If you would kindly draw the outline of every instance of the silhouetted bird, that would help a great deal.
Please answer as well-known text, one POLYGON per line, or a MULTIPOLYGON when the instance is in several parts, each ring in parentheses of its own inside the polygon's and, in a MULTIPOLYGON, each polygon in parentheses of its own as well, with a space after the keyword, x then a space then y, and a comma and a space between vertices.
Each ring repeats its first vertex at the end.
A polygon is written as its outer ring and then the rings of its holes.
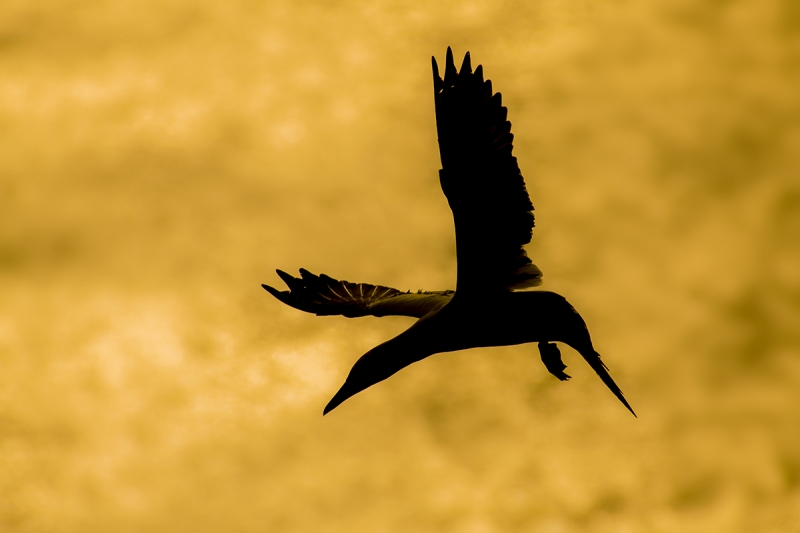
POLYGON ((522 247, 531 240, 534 223, 533 208, 512 149, 511 125, 499 93, 493 93, 490 80, 484 80, 482 66, 472 70, 468 52, 459 71, 455 67, 452 52, 448 47, 443 80, 433 57, 433 76, 436 120, 441 159, 440 183, 454 216, 457 258, 457 291, 407 293, 383 286, 341 281, 301 269, 299 278, 277 271, 291 290, 281 292, 267 285, 262 286, 284 304, 316 315, 342 315, 347 317, 399 315, 419 318, 415 324, 396 337, 370 350, 356 362, 342 387, 324 409, 324 415, 350 397, 433 354, 479 347, 501 346, 537 342, 546 369, 560 380, 569 379, 555 341, 563 342, 578 351, 620 401, 634 413, 593 347, 585 322, 564 297, 552 292, 538 291, 514 292, 541 284, 542 273, 530 260, 522 247))

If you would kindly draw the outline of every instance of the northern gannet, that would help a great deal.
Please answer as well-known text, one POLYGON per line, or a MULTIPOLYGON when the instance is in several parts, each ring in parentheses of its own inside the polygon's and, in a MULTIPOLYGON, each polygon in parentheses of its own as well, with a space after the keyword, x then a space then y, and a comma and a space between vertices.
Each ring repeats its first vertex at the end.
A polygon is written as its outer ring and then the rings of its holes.
POLYGON ((542 272, 532 263, 523 247, 530 242, 534 225, 533 207, 512 148, 511 124, 499 93, 493 93, 491 80, 484 80, 482 65, 472 71, 469 51, 465 55, 460 71, 455 68, 452 51, 448 46, 443 80, 436 61, 432 58, 436 122, 442 167, 439 173, 441 186, 454 215, 457 259, 457 290, 412 293, 378 285, 341 281, 300 269, 301 278, 277 271, 290 290, 281 292, 266 284, 261 286, 282 302, 297 309, 318 315, 342 315, 347 317, 401 315, 419 319, 408 330, 367 352, 356 362, 343 385, 323 410, 324 415, 352 396, 433 354, 479 347, 502 346, 536 342, 546 369, 562 382, 569 379, 556 342, 562 342, 577 350, 624 406, 636 416, 593 346, 584 320, 562 295, 546 291, 516 291, 541 285, 542 272))

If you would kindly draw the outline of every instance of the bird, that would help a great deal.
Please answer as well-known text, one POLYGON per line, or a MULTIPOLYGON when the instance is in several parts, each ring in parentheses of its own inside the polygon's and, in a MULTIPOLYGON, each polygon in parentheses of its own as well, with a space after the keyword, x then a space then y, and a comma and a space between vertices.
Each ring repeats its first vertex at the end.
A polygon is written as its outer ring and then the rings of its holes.
POLYGON ((561 382, 570 379, 556 342, 564 343, 577 351, 625 407, 635 413, 594 348, 585 321, 566 298, 554 292, 530 289, 542 283, 542 273, 523 249, 532 239, 534 224, 533 206, 513 150, 513 136, 501 93, 494 93, 491 80, 485 79, 482 65, 472 70, 470 52, 466 53, 459 70, 454 63, 452 49, 448 46, 443 77, 434 56, 432 60, 435 116, 441 162, 440 184, 454 217, 457 273, 456 290, 406 292, 385 286, 337 280, 324 274, 316 275, 302 268, 298 277, 276 270, 289 289, 282 291, 264 283, 262 287, 285 305, 320 316, 339 315, 349 317, 404 315, 418 319, 409 329, 368 351, 356 361, 343 384, 323 410, 323 417, 346 400, 411 365, 435 354, 478 348, 537 343, 545 368, 561 382))

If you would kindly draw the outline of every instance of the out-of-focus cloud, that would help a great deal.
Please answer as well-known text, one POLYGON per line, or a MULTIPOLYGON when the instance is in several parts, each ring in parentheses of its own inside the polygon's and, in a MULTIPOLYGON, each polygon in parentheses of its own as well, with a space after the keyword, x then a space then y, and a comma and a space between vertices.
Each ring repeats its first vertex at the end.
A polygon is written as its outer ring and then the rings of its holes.
POLYGON ((0 9, 0 478, 1 531, 615 531, 792 531, 800 526, 800 334, 799 233, 800 108, 798 78, 800 11, 788 0, 594 5, 551 1, 459 4, 243 2, 99 3, 79 8, 67 2, 5 2, 0 9), (455 287, 455 254, 451 214, 439 187, 429 59, 450 45, 482 65, 509 108, 517 155, 536 209, 537 225, 529 252, 544 272, 544 288, 564 294, 585 316, 597 346, 640 417, 634 421, 571 350, 563 354, 574 379, 564 385, 546 373, 532 345, 437 355, 360 394, 323 419, 321 411, 359 355, 410 325, 405 318, 312 317, 282 305, 260 289, 260 282, 279 283, 273 269, 305 268, 348 280, 434 290, 455 287))

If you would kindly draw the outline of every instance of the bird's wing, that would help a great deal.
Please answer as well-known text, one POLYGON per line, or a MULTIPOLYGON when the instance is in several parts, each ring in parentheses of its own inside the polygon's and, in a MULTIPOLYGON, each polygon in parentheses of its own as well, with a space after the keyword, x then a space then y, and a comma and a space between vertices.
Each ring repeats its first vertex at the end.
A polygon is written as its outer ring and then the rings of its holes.
POLYGON ((443 80, 439 75, 438 65, 433 57, 433 73, 437 129, 442 165, 440 172, 441 185, 454 215, 458 266, 457 291, 479 292, 527 288, 541 284, 542 273, 529 259, 522 246, 530 242, 534 225, 533 207, 516 159, 512 154, 511 124, 507 119, 507 109, 502 105, 500 93, 493 93, 490 80, 484 81, 482 65, 472 71, 469 52, 465 57, 459 73, 454 65, 452 51, 448 47, 443 80))
POLYGON ((406 292, 384 286, 336 280, 323 274, 318 276, 300 268, 301 278, 296 278, 280 270, 276 271, 289 288, 289 291, 280 291, 265 284, 261 286, 283 303, 300 310, 318 315, 341 315, 348 317, 399 315, 420 318, 446 305, 453 295, 455 291, 425 292, 421 291, 416 293, 406 292))

